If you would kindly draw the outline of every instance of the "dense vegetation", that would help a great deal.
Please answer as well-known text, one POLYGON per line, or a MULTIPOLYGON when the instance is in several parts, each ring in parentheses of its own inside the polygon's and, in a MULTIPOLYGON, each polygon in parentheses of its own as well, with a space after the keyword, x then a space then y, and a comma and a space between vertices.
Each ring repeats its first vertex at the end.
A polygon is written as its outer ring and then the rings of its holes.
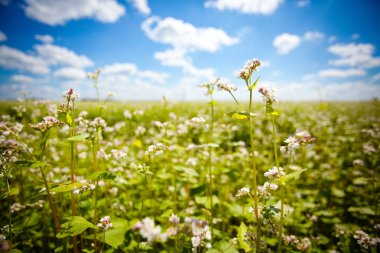
POLYGON ((4 252, 248 252, 376 252, 379 247, 380 222, 379 218, 380 106, 379 101, 340 103, 271 103, 235 104, 225 102, 173 103, 166 100, 154 103, 81 102, 72 89, 66 93, 63 103, 30 101, 1 102, 0 144, 1 158, 0 177, 1 203, 0 243, 4 252))

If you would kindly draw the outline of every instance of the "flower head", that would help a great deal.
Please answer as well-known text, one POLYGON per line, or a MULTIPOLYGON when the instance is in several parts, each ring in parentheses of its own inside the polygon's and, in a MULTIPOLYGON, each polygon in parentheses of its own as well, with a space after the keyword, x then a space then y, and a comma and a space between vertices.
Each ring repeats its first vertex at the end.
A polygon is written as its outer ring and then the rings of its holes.
POLYGON ((46 132, 48 130, 53 127, 63 125, 61 124, 65 124, 54 117, 50 116, 47 116, 43 118, 43 121, 36 124, 30 124, 29 126, 34 129, 39 131, 42 133, 46 132))
POLYGON ((220 80, 219 79, 216 83, 217 88, 221 91, 222 90, 224 90, 230 93, 237 90, 237 88, 231 84, 228 84, 220 80))
POLYGON ((264 102, 266 103, 273 104, 273 103, 278 101, 278 99, 276 97, 276 90, 274 89, 268 89, 265 87, 260 87, 258 90, 258 92, 262 94, 264 102))
POLYGON ((283 168, 274 166, 272 169, 270 169, 266 172, 264 174, 265 177, 269 177, 268 178, 273 180, 285 175, 285 171, 284 173, 283 168))
POLYGON ((94 71, 96 72, 91 72, 87 73, 87 76, 89 79, 96 80, 98 79, 100 72, 99 68, 98 70, 94 71))
POLYGON ((70 88, 70 89, 64 92, 63 94, 63 98, 68 102, 72 101, 73 103, 76 100, 78 100, 80 96, 81 95, 74 90, 75 89, 70 88))
POLYGON ((248 187, 244 187, 240 189, 239 189, 235 197, 238 198, 249 195, 250 193, 250 189, 248 187))
POLYGON ((97 226, 104 231, 106 231, 111 228, 113 227, 113 226, 110 220, 110 216, 106 216, 102 218, 101 217, 99 224, 98 222, 97 226))
POLYGON ((247 62, 243 69, 239 70, 236 75, 237 75, 237 77, 242 79, 246 81, 250 79, 253 72, 259 70, 257 69, 261 66, 261 62, 257 59, 252 59, 247 62))

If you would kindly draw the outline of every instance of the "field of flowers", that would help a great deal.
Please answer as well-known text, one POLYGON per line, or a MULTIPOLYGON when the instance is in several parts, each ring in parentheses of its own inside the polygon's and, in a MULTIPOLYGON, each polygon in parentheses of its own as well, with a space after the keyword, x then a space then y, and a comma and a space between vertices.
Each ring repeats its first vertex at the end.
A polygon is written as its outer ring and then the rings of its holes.
MULTIPOLYGON (((0 143, 0 243, 2 252, 223 252, 378 252, 380 244, 379 198, 380 130, 380 101, 352 102, 278 103, 271 89, 260 87, 257 80, 251 79, 252 70, 248 76, 240 75, 247 85, 249 103, 240 103, 233 98, 234 87, 219 80, 202 85, 209 101, 195 103, 173 103, 164 98, 161 102, 127 103, 103 101, 85 103, 72 88, 65 92, 62 101, 54 102, 32 101, 27 99, 17 102, 1 102, 0 143), (213 92, 227 92, 231 94, 231 102, 213 101, 213 92), (264 97, 264 102, 252 102, 252 98, 264 97)), ((90 76, 96 83, 98 72, 90 76)))

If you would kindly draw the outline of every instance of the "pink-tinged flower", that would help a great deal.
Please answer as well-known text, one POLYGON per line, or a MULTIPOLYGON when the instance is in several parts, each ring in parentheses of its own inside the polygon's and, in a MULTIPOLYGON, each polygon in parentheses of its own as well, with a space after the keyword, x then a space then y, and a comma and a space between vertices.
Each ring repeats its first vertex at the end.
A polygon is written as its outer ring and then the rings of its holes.
POLYGON ((251 59, 253 60, 249 60, 244 67, 244 68, 238 71, 237 71, 236 75, 237 77, 247 81, 249 79, 250 79, 253 72, 259 70, 257 69, 261 66, 261 62, 257 59, 251 59))
POLYGON ((111 216, 106 216, 102 218, 101 217, 99 224, 98 222, 97 226, 104 231, 106 231, 114 226, 113 225, 111 222, 110 217, 111 216))

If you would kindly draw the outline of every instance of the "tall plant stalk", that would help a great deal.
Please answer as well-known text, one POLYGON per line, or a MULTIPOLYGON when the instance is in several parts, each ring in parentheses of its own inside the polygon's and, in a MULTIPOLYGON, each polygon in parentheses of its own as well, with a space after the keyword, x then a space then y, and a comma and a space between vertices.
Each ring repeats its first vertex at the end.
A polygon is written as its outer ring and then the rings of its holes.
MULTIPOLYGON (((210 216, 209 225, 211 229, 211 233, 213 234, 213 187, 212 168, 212 149, 211 144, 209 147, 208 158, 208 162, 209 190, 210 211, 210 216)), ((213 95, 211 92, 210 96, 211 100, 210 101, 211 117, 211 121, 209 137, 209 145, 213 141, 213 137, 214 119, 214 104, 213 95)))
MULTIPOLYGON (((251 163, 253 175, 253 180, 254 202, 254 206, 255 216, 257 224, 256 229, 256 253, 260 252, 261 234, 261 227, 259 214, 258 209, 258 202, 257 181, 257 174, 256 161, 254 143, 253 124, 251 118, 252 117, 248 117, 249 125, 250 138, 251 150, 251 163)), ((249 110, 249 114, 253 113, 252 112, 252 97, 253 89, 250 85, 251 88, 249 89, 250 93, 249 110)))

